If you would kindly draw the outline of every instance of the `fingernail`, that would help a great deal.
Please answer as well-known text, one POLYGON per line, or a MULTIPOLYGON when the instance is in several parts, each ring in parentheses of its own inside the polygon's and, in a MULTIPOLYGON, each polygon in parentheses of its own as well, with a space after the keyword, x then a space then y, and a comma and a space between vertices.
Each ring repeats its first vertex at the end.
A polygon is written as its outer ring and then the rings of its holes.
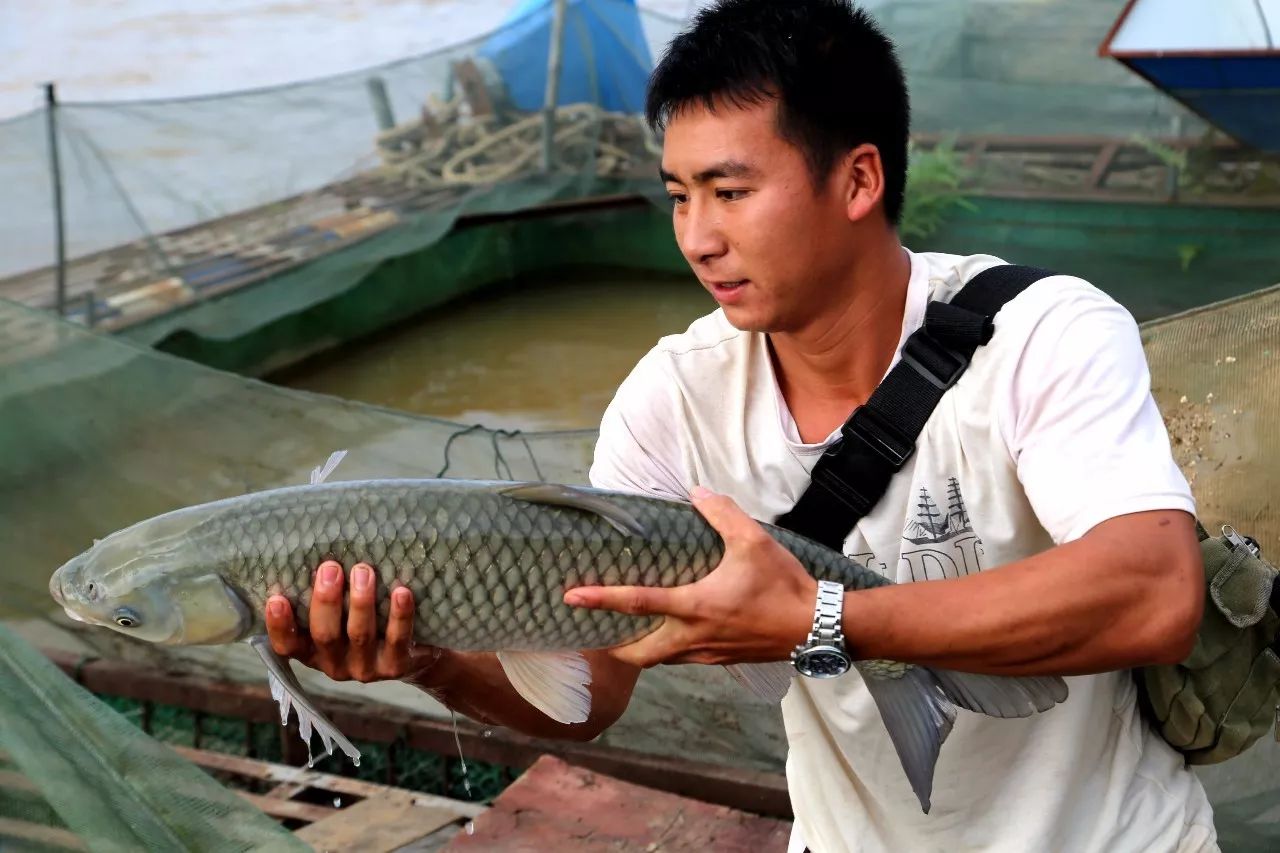
POLYGON ((283 602, 276 600, 268 601, 267 608, 269 617, 276 619, 282 618, 285 614, 285 608, 283 602))
POLYGON ((397 606, 403 609, 412 606, 412 596, 407 587, 398 587, 393 593, 393 599, 397 606))
POLYGON ((565 593, 564 600, 565 604, 572 606, 580 606, 584 603, 584 599, 580 594, 573 592, 565 593))
POLYGON ((327 564, 320 569, 320 583, 329 586, 336 584, 340 578, 340 570, 335 565, 327 564))
POLYGON ((361 566, 353 570, 351 580, 353 589, 360 591, 365 591, 371 586, 373 578, 371 569, 361 566))
POLYGON ((691 497, 697 499, 704 499, 711 496, 712 492, 700 485, 693 487, 690 493, 691 497))

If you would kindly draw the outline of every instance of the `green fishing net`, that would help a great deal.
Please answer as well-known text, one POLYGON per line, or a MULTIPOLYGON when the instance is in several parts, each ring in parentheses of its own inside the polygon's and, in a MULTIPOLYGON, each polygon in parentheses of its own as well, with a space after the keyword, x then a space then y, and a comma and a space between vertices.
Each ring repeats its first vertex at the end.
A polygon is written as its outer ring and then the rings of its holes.
POLYGON ((235 851, 284 851, 309 849, 266 815, 162 744, 158 743, 100 700, 77 685, 46 658, 11 631, 0 624, 0 850, 84 850, 122 852, 144 850, 235 851))

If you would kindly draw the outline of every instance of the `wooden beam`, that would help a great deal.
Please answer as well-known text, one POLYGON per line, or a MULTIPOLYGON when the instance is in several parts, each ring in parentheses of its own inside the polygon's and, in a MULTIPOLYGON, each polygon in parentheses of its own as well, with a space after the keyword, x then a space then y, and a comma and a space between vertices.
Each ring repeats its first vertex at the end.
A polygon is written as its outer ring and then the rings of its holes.
MULTIPOLYGON (((0 817, 0 840, 9 839, 33 842, 40 845, 71 850, 88 850, 87 845, 74 833, 65 829, 45 826, 7 818, 0 817)), ((0 848, 7 846, 0 842, 0 848)))
POLYGON ((265 795, 270 798, 281 799, 291 799, 298 794, 308 789, 308 785, 292 782, 287 782, 278 784, 269 790, 265 795))
POLYGON ((321 821, 339 812, 337 808, 316 805, 289 800, 274 799, 242 791, 234 791, 238 796, 251 803, 266 814, 275 818, 301 820, 310 823, 321 821))
POLYGON ((40 792, 36 785, 23 775, 14 771, 6 771, 0 770, 0 788, 6 788, 12 790, 35 793, 39 794, 40 792))
MULTIPOLYGON (((465 758, 523 769, 545 754, 557 755, 575 765, 650 787, 746 811, 786 818, 792 817, 784 774, 750 770, 602 745, 532 738, 505 729, 493 729, 490 738, 483 735, 487 728, 460 719, 457 732, 465 758)), ((163 672, 117 661, 93 660, 87 662, 66 653, 47 651, 46 655, 73 678, 78 670, 80 683, 92 692, 153 702, 278 725, 278 709, 265 684, 261 686, 218 681, 183 672, 163 672)), ((411 747, 443 755, 457 754, 454 726, 442 721, 411 714, 401 709, 317 696, 314 702, 348 738, 381 743, 405 742, 411 747)), ((279 766, 290 775, 270 778, 278 782, 301 781, 298 768, 279 766)), ((219 760, 250 761, 222 755, 219 760)))
POLYGON ((1094 162, 1085 185, 1090 188, 1101 188, 1116 156, 1120 149, 1120 142, 1112 142, 1102 148, 1094 162))
MULTIPOLYGON (((171 747, 179 754, 201 767, 267 782, 280 783, 275 787, 296 786, 303 790, 310 788, 361 798, 369 798, 406 793, 407 790, 297 767, 184 747, 171 747)), ((451 809, 461 817, 475 817, 485 811, 485 806, 413 791, 409 792, 417 804, 451 809)), ((278 800, 282 798, 267 793, 266 797, 278 800)))
POLYGON ((360 851, 364 853, 391 853, 466 819, 451 810, 421 805, 412 797, 387 795, 362 801, 295 832, 297 838, 320 849, 334 851, 360 851))

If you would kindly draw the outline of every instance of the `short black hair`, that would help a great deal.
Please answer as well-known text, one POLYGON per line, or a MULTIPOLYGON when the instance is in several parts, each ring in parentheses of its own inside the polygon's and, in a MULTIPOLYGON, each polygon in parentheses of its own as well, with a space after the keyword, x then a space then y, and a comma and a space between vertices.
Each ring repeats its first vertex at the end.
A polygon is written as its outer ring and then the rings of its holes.
POLYGON ((646 100, 646 120, 654 131, 661 131, 673 115, 696 102, 713 109, 717 99, 744 106, 778 98, 778 129, 781 137, 798 148, 805 157, 816 187, 824 187, 837 160, 861 144, 876 145, 885 171, 884 205, 887 218, 896 226, 900 219, 906 182, 910 109, 905 77, 893 45, 868 14, 847 0, 721 0, 699 11, 688 28, 676 36, 650 76, 646 100))

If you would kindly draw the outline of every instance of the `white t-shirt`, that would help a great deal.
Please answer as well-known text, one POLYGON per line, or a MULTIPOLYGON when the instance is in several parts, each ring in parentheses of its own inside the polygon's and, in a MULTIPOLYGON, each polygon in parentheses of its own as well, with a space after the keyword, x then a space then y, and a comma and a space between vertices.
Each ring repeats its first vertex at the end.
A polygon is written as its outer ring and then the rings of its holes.
MULTIPOLYGON (((919 582, 990 569, 1080 537, 1099 522, 1121 514, 1158 509, 1195 510, 1187 482, 1172 459, 1166 428, 1150 393, 1149 374, 1135 321, 1124 308, 1081 278, 1056 276, 1039 281, 1007 304, 996 318, 996 333, 931 415, 913 455, 874 510, 860 521, 845 543, 845 554, 898 582, 919 582)), ((1068 701, 1030 719, 995 719, 962 710, 937 764, 930 815, 922 813, 862 679, 853 672, 835 680, 796 679, 782 705, 789 746, 787 773, 796 826, 791 848, 826 853, 849 850, 1182 851, 1217 850, 1210 806, 1198 779, 1140 718, 1132 679, 1126 672, 1068 678, 1068 701)), ((729 495, 753 518, 770 521, 792 507, 808 483, 810 468, 839 431, 820 444, 803 444, 777 385, 764 334, 738 331, 718 310, 655 345, 626 379, 603 417, 590 481, 599 487, 684 499, 695 484, 729 495)), ((900 345, 921 325, 929 299, 948 300, 970 277, 1001 260, 914 252, 900 345)))

